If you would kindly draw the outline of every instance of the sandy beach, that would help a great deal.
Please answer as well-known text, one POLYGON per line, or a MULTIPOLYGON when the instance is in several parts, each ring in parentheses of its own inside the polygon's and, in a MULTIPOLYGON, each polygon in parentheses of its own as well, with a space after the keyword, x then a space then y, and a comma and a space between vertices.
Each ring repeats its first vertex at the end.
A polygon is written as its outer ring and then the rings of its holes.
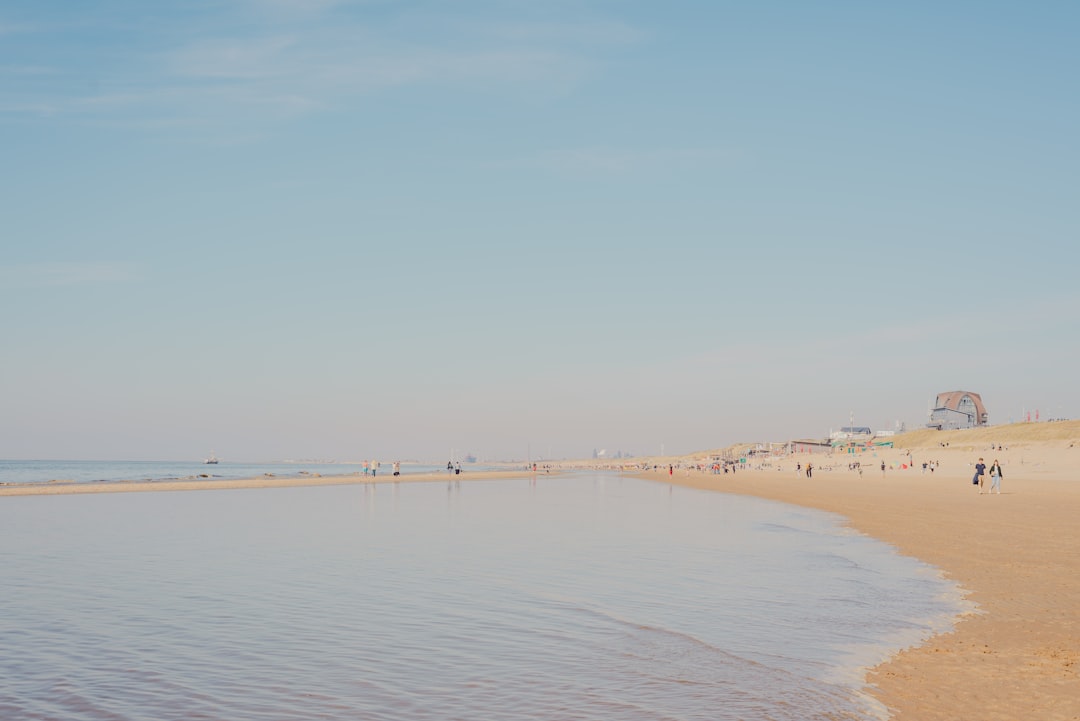
POLYGON ((967 719, 1063 721, 1080 719, 1080 530, 1076 524, 1080 516, 1080 445, 1080 423, 1054 424, 1048 432, 1062 437, 1044 440, 1006 429, 928 434, 920 432, 896 441, 903 447, 859 455, 863 474, 848 470, 849 456, 794 456, 773 461, 771 468, 716 475, 678 469, 669 477, 667 467, 643 476, 694 487, 767 498, 842 514, 856 529, 935 566, 961 585, 978 610, 962 618, 952 633, 940 635, 874 669, 867 678, 877 696, 890 710, 893 718, 914 721, 967 719), (1001 495, 980 495, 972 482, 972 465, 981 455, 988 465, 997 457, 1005 476, 1001 495), (795 463, 815 465, 812 478, 795 471, 795 463), (921 470, 923 460, 940 462, 933 474, 921 470), (901 470, 910 453, 915 467, 901 470))
MULTIPOLYGON (((881 448, 854 455, 798 455, 753 462, 750 468, 731 474, 710 474, 689 467, 709 456, 653 459, 660 469, 633 473, 652 480, 729 493, 751 495, 841 514, 858 530, 934 566, 960 585, 978 610, 961 618, 953 632, 933 637, 924 645, 906 650, 870 672, 868 683, 896 720, 924 721, 960 719, 1066 721, 1080 720, 1080 529, 1080 421, 942 433, 919 431, 895 438, 896 448, 881 448), (989 495, 972 484, 973 465, 981 456, 988 465, 997 458, 1005 471, 1001 494, 989 495), (811 479, 804 474, 807 461, 815 466, 811 479), (862 473, 848 468, 855 460, 862 465, 862 473), (922 462, 934 462, 935 471, 923 470, 922 462), (668 463, 677 465, 669 476, 668 463)), ((436 473, 371 478, 354 475, 87 484, 25 484, 0 487, 0 495, 203 490, 402 482, 494 480, 522 477, 523 471, 471 472, 458 476, 436 473)))

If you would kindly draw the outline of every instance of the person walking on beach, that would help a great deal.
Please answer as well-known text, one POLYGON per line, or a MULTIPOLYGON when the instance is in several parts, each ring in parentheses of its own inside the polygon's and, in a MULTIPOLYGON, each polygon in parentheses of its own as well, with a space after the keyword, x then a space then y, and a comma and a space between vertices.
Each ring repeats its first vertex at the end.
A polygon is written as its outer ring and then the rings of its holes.
POLYGON ((806 477, 808 478, 812 478, 812 472, 813 468, 812 463, 808 462, 806 468, 806 477))
POLYGON ((996 492, 999 496, 1001 492, 1001 479, 1003 476, 1002 470, 1000 466, 999 462, 996 458, 990 468, 991 484, 989 491, 990 494, 996 492))
POLYGON ((884 460, 883 460, 880 467, 881 469, 882 478, 884 479, 886 474, 886 464, 884 460))
POLYGON ((983 495, 983 486, 986 468, 983 458, 980 457, 977 464, 975 466, 975 474, 973 478, 973 484, 979 486, 979 494, 983 495))

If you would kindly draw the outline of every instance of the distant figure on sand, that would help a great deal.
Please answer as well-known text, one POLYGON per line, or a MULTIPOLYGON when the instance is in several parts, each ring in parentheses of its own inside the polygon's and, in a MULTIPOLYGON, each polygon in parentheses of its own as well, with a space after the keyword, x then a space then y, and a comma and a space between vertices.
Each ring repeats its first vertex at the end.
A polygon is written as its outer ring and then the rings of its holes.
POLYGON ((400 461, 396 461, 392 463, 393 475, 395 477, 400 475, 400 461))
POLYGON ((452 461, 448 461, 447 466, 447 470, 449 474, 453 474, 453 466, 452 461))
POLYGON ((973 478, 973 484, 979 486, 979 495, 983 494, 983 489, 986 467, 982 457, 980 457, 977 464, 975 466, 975 474, 973 478))
POLYGON ((813 468, 811 463, 808 463, 806 467, 806 477, 808 478, 812 478, 812 472, 813 468))
POLYGON ((1001 479, 1003 476, 1002 470, 1000 466, 999 462, 996 458, 990 468, 991 486, 988 492, 993 493, 995 492, 1000 495, 1001 489, 1001 479))
POLYGON ((886 464, 884 460, 883 460, 880 467, 881 469, 882 478, 884 479, 886 474, 886 464))

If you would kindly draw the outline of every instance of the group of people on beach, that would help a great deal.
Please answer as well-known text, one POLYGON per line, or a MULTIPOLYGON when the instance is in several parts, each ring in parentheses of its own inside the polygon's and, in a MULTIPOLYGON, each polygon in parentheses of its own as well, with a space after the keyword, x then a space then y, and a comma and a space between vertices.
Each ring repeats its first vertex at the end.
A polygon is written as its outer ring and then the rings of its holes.
MULTIPOLYGON (((989 494, 996 493, 1000 495, 1001 489, 1001 481, 1003 474, 999 461, 995 459, 989 470, 991 479, 989 487, 985 492, 989 494)), ((972 480, 973 484, 978 486, 980 495, 984 494, 984 487, 987 469, 983 458, 981 456, 975 466, 975 473, 972 480)))

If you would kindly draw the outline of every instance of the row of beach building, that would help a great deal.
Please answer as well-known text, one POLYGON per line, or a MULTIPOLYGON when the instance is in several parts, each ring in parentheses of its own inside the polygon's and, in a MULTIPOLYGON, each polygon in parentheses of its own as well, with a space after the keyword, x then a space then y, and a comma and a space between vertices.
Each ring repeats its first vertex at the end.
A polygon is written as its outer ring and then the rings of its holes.
MULTIPOLYGON (((782 442, 753 444, 747 447, 731 450, 732 454, 740 456, 740 460, 765 457, 781 457, 796 454, 825 454, 840 453, 857 454, 879 448, 893 446, 892 436, 906 429, 900 424, 897 429, 873 431, 870 427, 849 425, 831 432, 825 439, 804 439, 782 442)), ((989 415, 979 394, 967 391, 950 391, 937 394, 926 427, 941 430, 954 430, 981 427, 989 424, 989 415)))

